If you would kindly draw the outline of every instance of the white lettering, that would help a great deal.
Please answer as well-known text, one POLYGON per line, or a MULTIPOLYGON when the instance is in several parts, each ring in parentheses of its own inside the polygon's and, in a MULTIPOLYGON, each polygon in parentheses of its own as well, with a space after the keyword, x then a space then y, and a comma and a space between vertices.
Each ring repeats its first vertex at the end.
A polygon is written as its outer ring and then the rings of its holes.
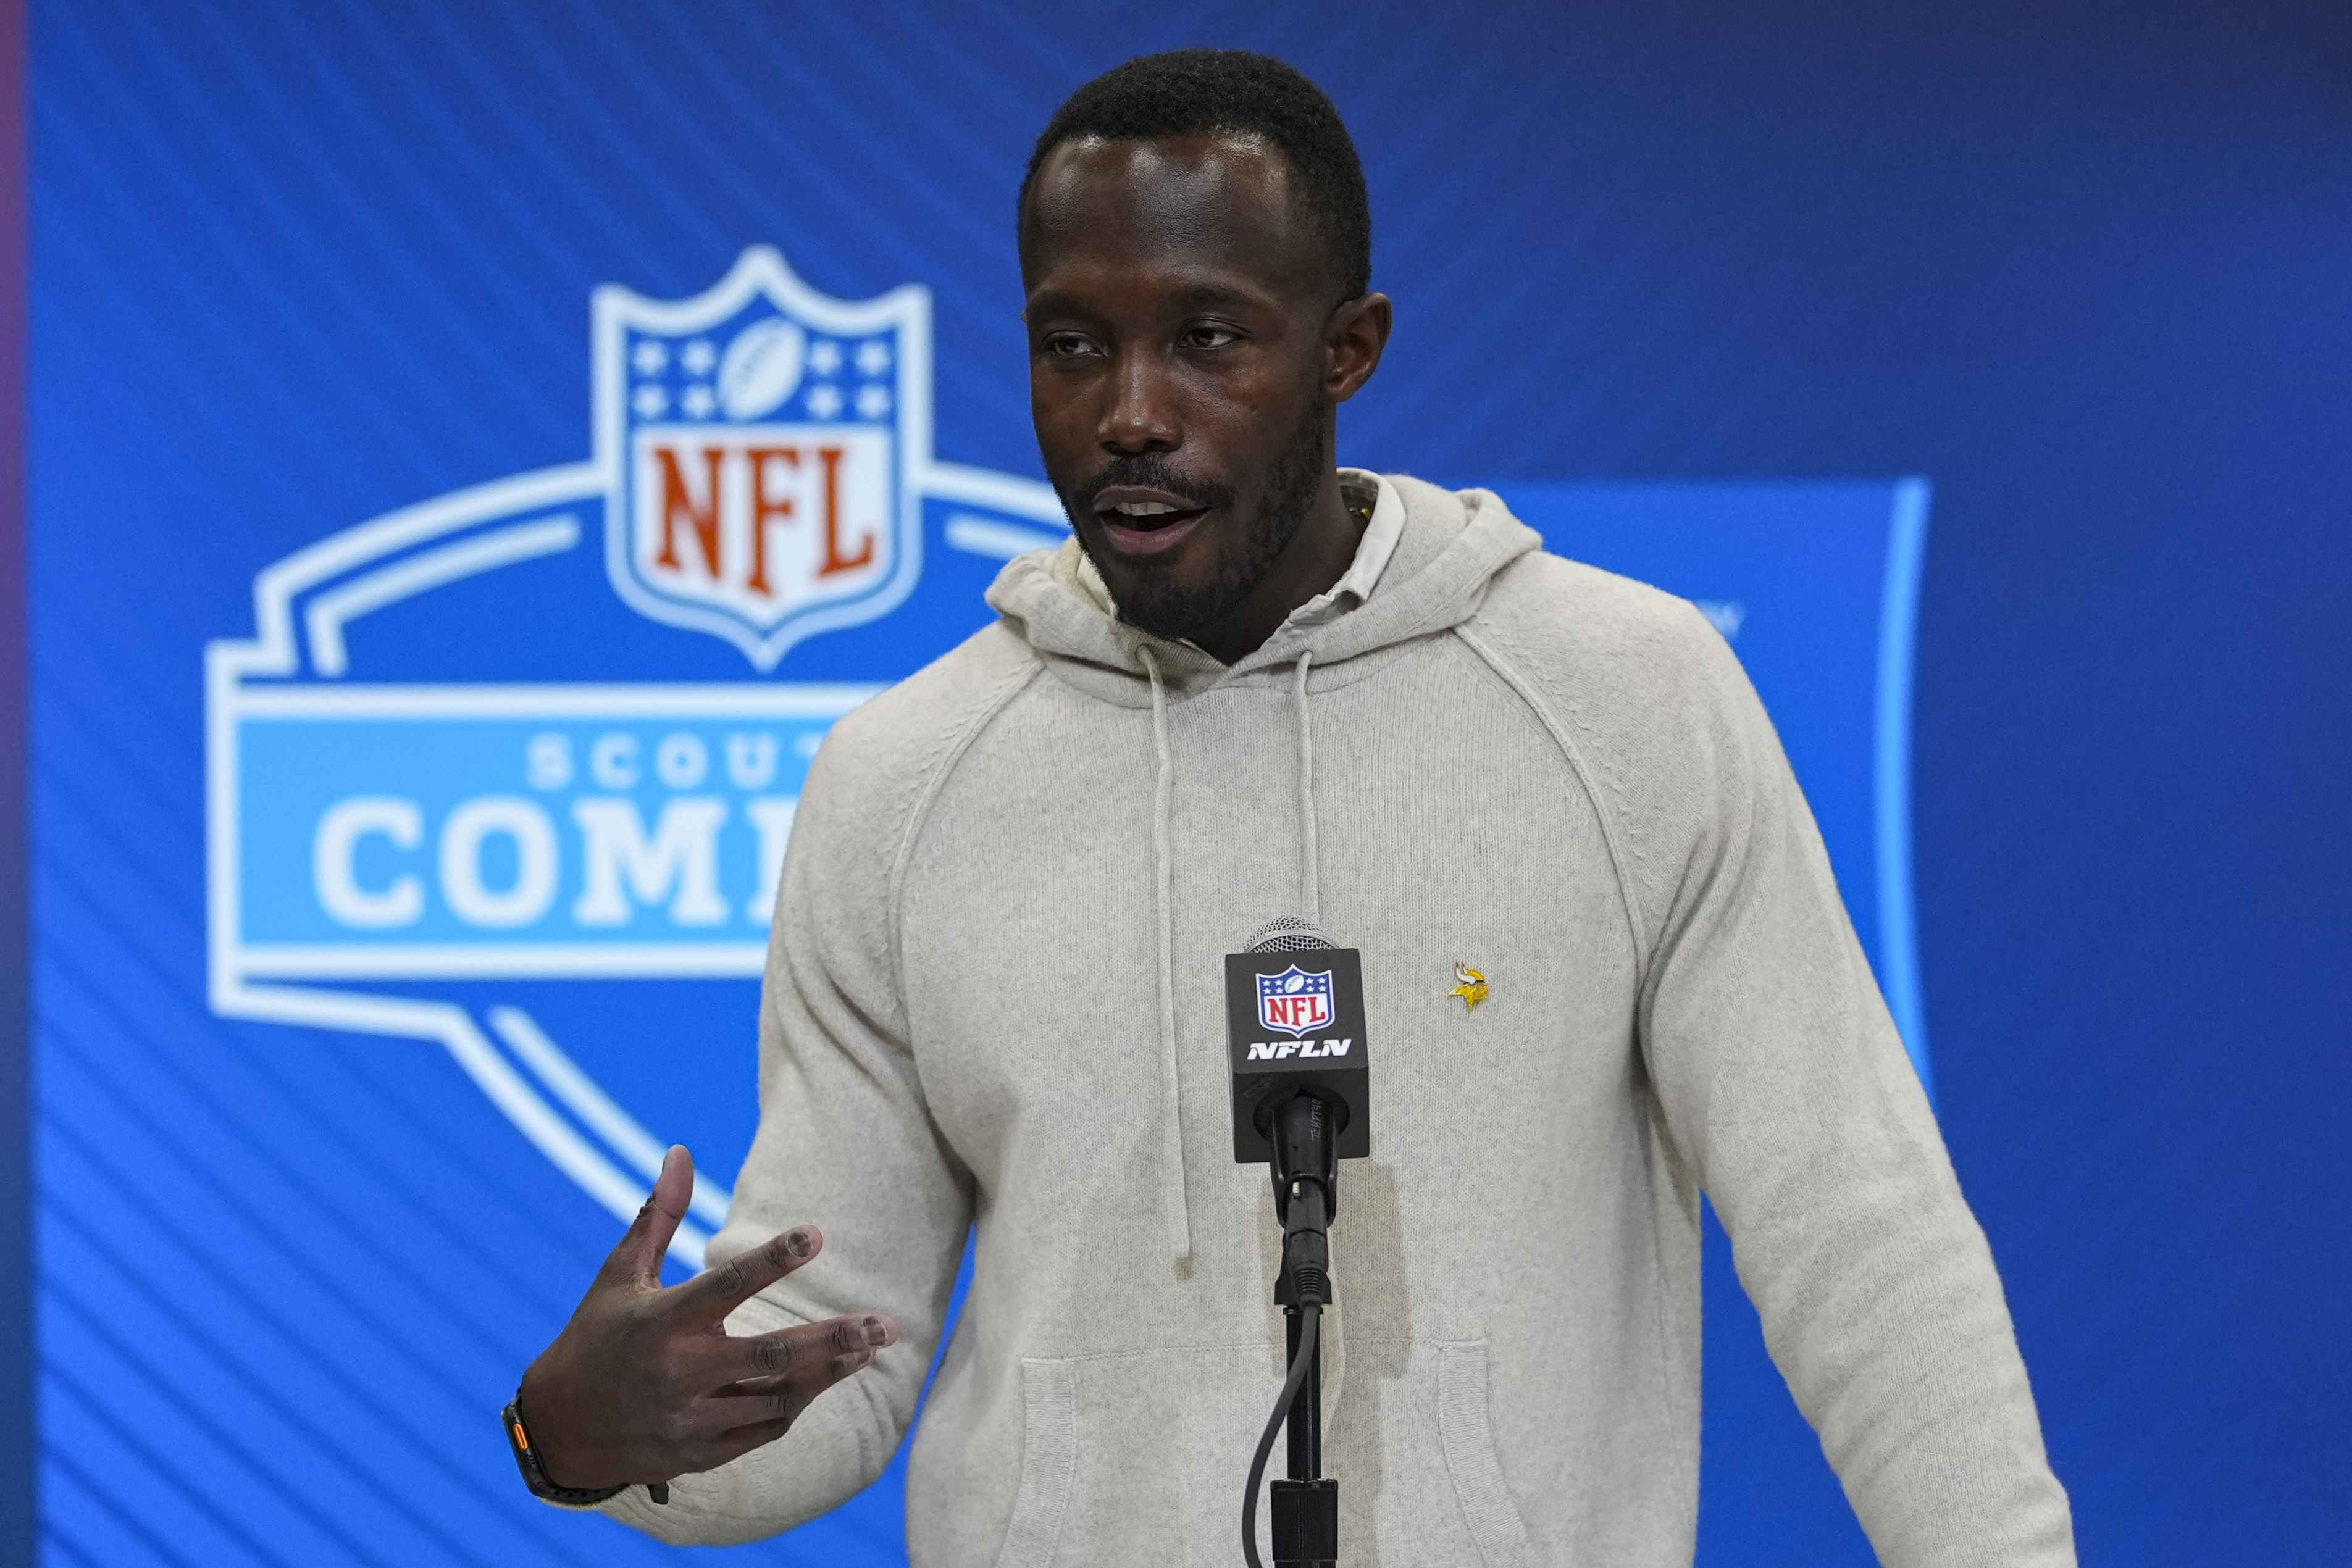
POLYGON ((1276 1059, 1288 1059, 1298 1048, 1297 1041, 1286 1041, 1280 1043, 1276 1051, 1276 1059))
POLYGON ((683 925, 723 925, 730 913, 717 886, 717 839, 728 811, 724 801, 709 797, 679 797, 665 804, 650 842, 634 800, 593 798, 575 801, 572 811, 585 838, 583 887, 572 913, 583 926, 627 925, 634 912, 629 893, 641 904, 656 904, 677 887, 667 910, 672 923, 683 925))
POLYGON ((484 797, 466 801, 453 810, 443 828, 439 849, 441 892, 453 914, 470 925, 490 928, 509 928, 530 925, 544 915, 555 897, 558 877, 558 852, 555 831, 545 812, 530 800, 514 797, 484 797), (502 834, 515 844, 516 868, 512 884, 504 890, 490 889, 483 876, 482 851, 485 839, 502 834))
POLYGON ((709 770, 708 748, 700 737, 688 731, 667 736, 656 748, 656 769, 663 783, 673 789, 691 789, 702 782, 709 770))
POLYGON ((527 781, 534 789, 550 790, 563 788, 572 780, 573 768, 570 739, 562 734, 547 733, 531 737, 526 748, 527 781))
POLYGON ((313 883, 321 906, 331 917, 349 926, 382 930, 414 924, 422 915, 424 896, 418 878, 402 874, 378 891, 359 885, 354 861, 359 839, 379 833, 402 850, 414 850, 423 835, 422 812, 413 801, 390 797, 357 797, 336 803, 322 816, 313 839, 313 883))
POLYGON ((1276 1059, 1276 1051, 1275 1045, 1269 1042, 1251 1042, 1247 1049, 1247 1061, 1268 1061, 1276 1059))
POLYGON ((601 736, 591 748, 591 773, 601 787, 610 789, 625 789, 634 787, 638 780, 637 758, 639 744, 634 736, 620 731, 601 736))
POLYGON ((744 910, 748 918, 764 924, 770 922, 777 899, 781 872, 798 803, 798 797, 759 797, 745 802, 745 811, 757 831, 761 886, 744 910))
POLYGON ((766 787, 773 779, 776 768, 778 748, 774 735, 768 733, 751 735, 738 733, 729 735, 725 741, 728 771, 730 779, 740 789, 754 789, 766 787))
POLYGON ((1343 1057, 1348 1054, 1352 1044, 1352 1037, 1333 1040, 1326 1040, 1323 1054, 1328 1056, 1343 1057))

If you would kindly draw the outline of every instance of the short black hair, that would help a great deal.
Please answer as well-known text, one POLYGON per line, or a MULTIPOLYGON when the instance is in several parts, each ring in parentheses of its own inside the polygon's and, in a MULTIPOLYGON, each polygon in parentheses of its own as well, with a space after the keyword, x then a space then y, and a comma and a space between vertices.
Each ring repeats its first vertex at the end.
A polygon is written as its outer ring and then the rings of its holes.
POLYGON ((1069 140, 1150 141, 1223 132, 1260 136, 1280 151, 1296 177, 1296 191, 1326 241, 1343 300, 1369 291, 1371 268, 1371 225, 1368 193, 1356 147, 1336 107, 1314 82, 1288 64, 1265 55, 1243 50, 1184 49, 1138 57, 1085 83, 1060 106, 1035 144, 1022 182, 1018 208, 1024 210, 1039 169, 1055 148, 1069 140))

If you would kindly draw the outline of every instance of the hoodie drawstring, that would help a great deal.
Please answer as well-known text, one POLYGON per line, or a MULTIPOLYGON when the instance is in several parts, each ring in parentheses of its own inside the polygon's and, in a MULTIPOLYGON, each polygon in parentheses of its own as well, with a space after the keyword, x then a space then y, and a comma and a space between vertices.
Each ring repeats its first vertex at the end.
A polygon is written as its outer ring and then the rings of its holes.
MULTIPOLYGON (((1153 832, 1160 1028, 1165 1105, 1165 1158, 1173 1177, 1170 1182, 1169 1241, 1175 1260, 1187 1260, 1192 1251, 1182 1135, 1180 1064, 1173 998, 1172 869, 1172 752, 1168 732, 1166 685, 1150 648, 1139 647, 1138 654, 1150 678, 1156 770, 1153 832)), ((1300 829, 1300 915, 1311 925, 1319 925, 1318 831, 1314 800, 1312 726, 1307 694, 1311 654, 1303 651, 1297 661, 1293 694, 1297 726, 1300 829)))
POLYGON ((1165 1156, 1173 1178, 1166 1185, 1171 1199, 1168 1221, 1172 1256, 1180 1262, 1191 1257, 1192 1250, 1181 1120, 1178 1044, 1173 1007, 1171 863, 1172 754, 1168 734, 1164 683, 1149 647, 1137 650, 1151 681, 1153 737, 1157 759, 1153 841, 1156 877, 1159 1004, 1165 1097, 1165 1156))
POLYGON ((1307 702, 1307 680, 1311 653, 1302 651, 1297 661, 1294 692, 1298 734, 1301 864, 1300 916, 1319 928, 1319 876, 1318 856, 1318 838, 1313 790, 1312 730, 1307 702))

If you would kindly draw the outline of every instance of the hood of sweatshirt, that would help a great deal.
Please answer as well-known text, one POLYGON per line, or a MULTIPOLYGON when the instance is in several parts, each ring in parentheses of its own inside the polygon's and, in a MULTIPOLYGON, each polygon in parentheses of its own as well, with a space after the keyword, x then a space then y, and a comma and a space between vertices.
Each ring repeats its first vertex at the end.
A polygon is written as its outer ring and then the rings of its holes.
POLYGON ((1349 489, 1376 491, 1378 507, 1401 507, 1404 520, 1393 552, 1369 597, 1334 615, 1284 623, 1261 647, 1229 666, 1189 643, 1159 638, 1117 619, 1115 606, 1075 537, 1058 549, 1019 556, 1003 569, 986 597, 989 603, 1059 676, 1102 700, 1139 707, 1150 704, 1155 674, 1170 697, 1181 699, 1219 684, 1307 661, 1319 668, 1457 625, 1475 614, 1494 575, 1520 556, 1541 547, 1540 536, 1511 516, 1498 497, 1486 490, 1449 491, 1410 477, 1340 470, 1349 489))
POLYGON ((1542 542, 1489 491, 1450 492, 1411 477, 1341 470, 1341 481, 1356 506, 1372 498, 1371 531, 1397 523, 1394 549, 1365 598, 1345 590, 1301 607, 1257 649, 1229 666, 1191 643, 1160 638, 1119 621, 1109 595, 1075 537, 1056 550, 1025 554, 1008 564, 989 592, 988 601, 1057 676, 1082 692, 1119 706, 1150 709, 1157 767, 1151 813, 1156 885, 1159 1051, 1164 1108, 1168 1246, 1180 1262, 1192 1252, 1181 1112, 1181 1057, 1174 1009, 1171 822, 1177 780, 1168 727, 1168 706, 1225 683, 1288 671, 1297 722, 1298 914, 1311 925, 1321 918, 1308 672, 1448 630, 1473 617, 1496 573, 1542 542))

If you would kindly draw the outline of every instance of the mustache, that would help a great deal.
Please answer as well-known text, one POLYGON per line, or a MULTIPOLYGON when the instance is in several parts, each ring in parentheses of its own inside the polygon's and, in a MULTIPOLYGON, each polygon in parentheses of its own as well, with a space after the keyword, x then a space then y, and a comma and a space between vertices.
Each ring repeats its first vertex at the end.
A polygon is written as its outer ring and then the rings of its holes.
POLYGON ((1176 471, 1161 453, 1149 452, 1114 456, 1064 500, 1074 517, 1094 515, 1096 498, 1107 489, 1119 485, 1158 489, 1178 497, 1192 507, 1209 510, 1233 505, 1235 493, 1229 486, 1187 479, 1176 471))

